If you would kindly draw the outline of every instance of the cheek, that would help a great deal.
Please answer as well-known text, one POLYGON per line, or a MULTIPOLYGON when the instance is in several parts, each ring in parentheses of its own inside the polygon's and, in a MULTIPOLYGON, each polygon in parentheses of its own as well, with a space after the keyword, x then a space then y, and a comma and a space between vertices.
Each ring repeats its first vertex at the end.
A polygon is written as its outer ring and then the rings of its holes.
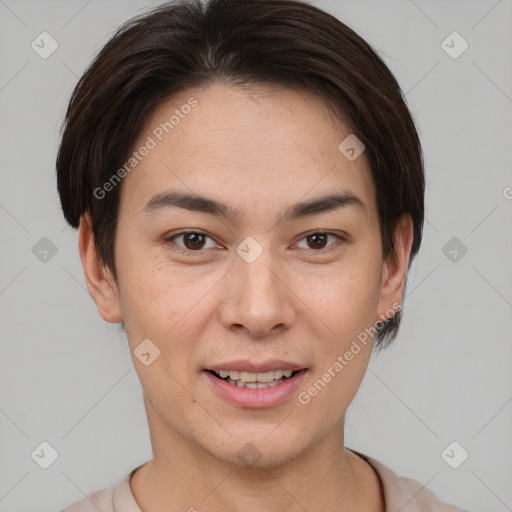
POLYGON ((155 251, 145 251, 141 249, 142 243, 138 246, 134 243, 119 244, 117 263, 119 286, 119 301, 127 332, 134 333, 135 337, 154 337, 159 338, 165 328, 169 329, 179 319, 187 289, 180 289, 179 294, 162 264, 155 256, 155 251), (175 299, 180 296, 180 300, 175 299))
POLYGON ((168 364, 175 367, 185 365, 187 356, 194 348, 199 341, 202 330, 213 306, 212 301, 215 294, 208 291, 214 292, 216 283, 219 279, 218 273, 210 271, 206 272, 198 267, 184 271, 171 264, 154 250, 145 252, 126 251, 125 256, 119 258, 118 274, 120 286, 119 290, 120 304, 128 337, 132 350, 144 339, 149 338, 159 347, 166 360, 170 354, 174 355, 168 364))
POLYGON ((327 274, 319 275, 312 275, 296 282, 297 295, 301 298, 304 304, 304 311, 308 316, 314 314, 331 336, 344 344, 350 336, 356 336, 363 329, 373 322, 379 304, 380 276, 377 266, 369 262, 354 261, 353 263, 347 262, 327 274))
POLYGON ((371 354, 373 343, 371 328, 374 324, 375 313, 378 307, 378 290, 374 284, 378 276, 373 275, 365 280, 356 272, 329 281, 329 292, 321 291, 320 287, 313 288, 310 298, 310 308, 315 314, 309 316, 325 335, 319 337, 316 363, 310 376, 301 388, 302 394, 299 401, 305 408, 305 414, 322 416, 327 426, 341 420, 344 413, 355 396, 366 371, 371 354))

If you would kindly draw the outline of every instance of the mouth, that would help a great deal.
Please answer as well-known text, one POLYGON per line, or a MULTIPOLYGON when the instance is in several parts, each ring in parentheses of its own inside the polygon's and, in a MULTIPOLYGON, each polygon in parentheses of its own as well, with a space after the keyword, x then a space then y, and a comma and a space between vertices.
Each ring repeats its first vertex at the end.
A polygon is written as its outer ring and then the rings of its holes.
POLYGON ((257 389, 264 389, 276 386, 295 376, 301 370, 279 369, 271 371, 253 373, 253 372, 230 370, 206 370, 211 374, 217 378, 227 382, 228 384, 242 388, 257 389))
POLYGON ((258 364, 246 361, 235 361, 208 368, 203 371, 210 388, 216 396, 236 406, 244 408, 270 408, 286 402, 296 393, 308 370, 303 367, 282 361, 273 360, 258 364))

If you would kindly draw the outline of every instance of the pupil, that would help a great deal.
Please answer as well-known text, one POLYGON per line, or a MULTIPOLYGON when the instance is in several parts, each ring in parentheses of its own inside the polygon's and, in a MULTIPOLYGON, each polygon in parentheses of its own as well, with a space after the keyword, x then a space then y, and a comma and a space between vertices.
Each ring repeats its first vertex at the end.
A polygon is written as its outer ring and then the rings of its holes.
POLYGON ((327 235, 325 234, 314 234, 307 237, 311 247, 311 241, 315 238, 317 242, 313 241, 313 247, 311 248, 321 248, 325 247, 325 244, 327 240, 327 235), (318 242, 319 237, 322 240, 319 244, 318 242))
POLYGON ((204 235, 203 235, 196 233, 192 233, 188 234, 185 234, 184 238, 185 244, 186 245, 188 249, 196 249, 201 248, 204 244, 204 235))

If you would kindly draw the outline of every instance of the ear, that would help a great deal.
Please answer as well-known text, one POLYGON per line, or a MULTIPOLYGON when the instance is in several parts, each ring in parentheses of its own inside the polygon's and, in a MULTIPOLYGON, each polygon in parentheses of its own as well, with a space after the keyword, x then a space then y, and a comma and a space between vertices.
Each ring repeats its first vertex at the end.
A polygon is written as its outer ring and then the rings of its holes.
POLYGON ((111 323, 118 323, 123 320, 120 307, 117 286, 109 268, 104 265, 98 253, 94 239, 90 215, 88 212, 81 216, 78 233, 80 258, 82 263, 86 284, 89 292, 97 307, 99 313, 104 320, 111 323))
POLYGON ((393 316, 392 311, 396 312, 400 309, 397 305, 401 306, 403 291, 405 284, 413 239, 413 224, 411 216, 407 214, 402 217, 398 222, 394 233, 395 255, 389 255, 384 263, 383 267, 378 315, 376 321, 384 321, 393 316))

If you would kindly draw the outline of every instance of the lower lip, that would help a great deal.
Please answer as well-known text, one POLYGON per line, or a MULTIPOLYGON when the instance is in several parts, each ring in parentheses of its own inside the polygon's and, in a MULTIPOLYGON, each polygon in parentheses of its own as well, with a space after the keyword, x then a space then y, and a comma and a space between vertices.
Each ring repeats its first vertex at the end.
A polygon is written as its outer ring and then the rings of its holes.
POLYGON ((229 383, 221 379, 216 377, 208 371, 203 372, 206 376, 216 392, 229 402, 240 407, 249 408, 266 408, 275 406, 283 402, 295 393, 305 375, 306 371, 304 369, 297 372, 291 377, 274 386, 266 388, 243 388, 229 383))

